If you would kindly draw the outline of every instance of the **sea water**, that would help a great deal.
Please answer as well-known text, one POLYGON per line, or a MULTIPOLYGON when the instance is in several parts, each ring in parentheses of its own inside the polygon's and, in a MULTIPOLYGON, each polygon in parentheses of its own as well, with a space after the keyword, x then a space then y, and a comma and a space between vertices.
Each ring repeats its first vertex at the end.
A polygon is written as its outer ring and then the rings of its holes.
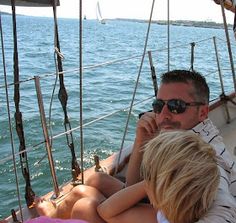
MULTIPOLYGON (((149 60, 146 54, 142 67, 141 64, 147 30, 147 23, 134 21, 108 20, 104 26, 95 20, 84 20, 82 36, 82 63, 84 68, 80 79, 79 64, 80 60, 79 53, 79 21, 75 19, 58 19, 60 47, 63 59, 64 81, 68 96, 67 110, 72 128, 78 128, 73 133, 73 140, 77 157, 80 162, 81 147, 80 143, 82 135, 84 144, 83 149, 85 167, 93 165, 93 158, 95 154, 103 158, 120 149, 132 98, 134 98, 134 103, 144 101, 132 109, 125 139, 124 146, 131 144, 134 138, 135 128, 139 113, 151 109, 152 100, 145 100, 155 95, 151 78, 149 60), (114 114, 88 126, 87 123, 108 114, 114 114), (83 129, 83 134, 80 134, 80 120, 86 125, 83 129), (93 65, 116 61, 115 63, 99 66, 93 65), (83 109, 83 116, 78 112, 83 109), (133 95, 137 85, 135 98, 133 95)), ((54 47, 54 26, 52 18, 17 16, 17 30, 20 82, 20 110, 23 115, 23 122, 26 147, 29 151, 27 154, 32 188, 38 197, 53 189, 45 147, 34 80, 33 76, 39 76, 45 112, 49 126, 49 114, 51 114, 49 133, 54 136, 61 134, 64 130, 64 115, 58 99, 59 82, 53 74, 56 73, 54 47)), ((203 28, 180 26, 170 26, 170 44, 171 50, 169 56, 170 60, 168 66, 167 33, 167 25, 152 24, 146 50, 153 50, 152 55, 158 82, 161 73, 171 69, 191 69, 191 42, 195 43, 193 68, 205 75, 211 89, 211 100, 215 99, 221 90, 217 69, 216 58, 212 36, 216 36, 219 59, 225 86, 225 91, 229 93, 232 89, 232 76, 224 30, 220 29, 203 28)), ((10 157, 12 153, 12 147, 17 153, 19 145, 15 127, 14 115, 15 109, 13 97, 14 93, 13 78, 13 49, 12 20, 10 16, 4 15, 2 21, 5 63, 3 63, 2 52, 0 62, 0 149, 1 153, 0 172, 0 197, 1 201, 0 210, 0 218, 8 216, 12 208, 18 209, 14 165, 10 157), (7 102, 4 78, 4 67, 5 65, 8 85, 9 112, 11 119, 8 118, 7 102), (9 121, 12 127, 13 145, 10 140, 10 135, 9 121)), ((55 138, 52 144, 54 161, 59 184, 65 183, 71 179, 71 154, 67 144, 65 134, 55 138)), ((22 205, 25 205, 24 196, 24 180, 21 173, 19 155, 16 155, 17 180, 20 184, 19 188, 22 205)), ((231 30, 229 30, 232 44, 232 51, 235 52, 235 41, 231 30)))

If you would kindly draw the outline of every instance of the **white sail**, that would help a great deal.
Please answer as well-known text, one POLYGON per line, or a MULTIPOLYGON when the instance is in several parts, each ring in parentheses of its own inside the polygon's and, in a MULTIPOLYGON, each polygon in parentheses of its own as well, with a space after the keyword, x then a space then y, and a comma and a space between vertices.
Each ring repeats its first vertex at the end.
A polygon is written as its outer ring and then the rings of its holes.
POLYGON ((98 0, 96 7, 96 13, 98 21, 102 24, 105 24, 106 22, 104 18, 102 18, 102 15, 99 1, 98 0))

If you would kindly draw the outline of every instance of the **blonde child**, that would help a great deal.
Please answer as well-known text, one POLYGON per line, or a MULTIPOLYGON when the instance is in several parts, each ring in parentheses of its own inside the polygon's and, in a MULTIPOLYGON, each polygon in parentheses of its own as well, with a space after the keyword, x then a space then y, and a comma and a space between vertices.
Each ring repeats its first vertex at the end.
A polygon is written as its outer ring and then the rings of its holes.
POLYGON ((168 222, 173 223, 191 223, 195 222, 204 216, 211 206, 216 195, 220 176, 216 160, 216 154, 212 147, 195 134, 185 131, 167 131, 160 134, 145 145, 141 171, 144 181, 137 183, 118 192, 106 200, 98 206, 97 210, 99 214, 106 222, 111 223, 121 222, 124 223, 141 223, 145 222, 150 223, 164 223, 168 222), (136 203, 147 195, 151 204, 136 203))

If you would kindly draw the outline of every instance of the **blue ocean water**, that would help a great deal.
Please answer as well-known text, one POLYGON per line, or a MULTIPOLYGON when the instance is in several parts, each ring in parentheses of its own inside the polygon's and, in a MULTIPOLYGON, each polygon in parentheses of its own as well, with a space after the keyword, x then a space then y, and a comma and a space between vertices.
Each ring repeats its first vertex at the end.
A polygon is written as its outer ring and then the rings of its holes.
MULTIPOLYGON (((103 25, 94 20, 83 20, 83 86, 82 90, 83 98, 83 124, 87 123, 112 112, 119 111, 100 121, 84 127, 83 133, 84 139, 84 163, 85 167, 92 165, 93 155, 97 154, 103 158, 120 148, 128 112, 126 108, 130 105, 141 62, 147 28, 147 23, 129 21, 111 20, 103 25), (100 64, 114 60, 120 60, 115 63, 96 67, 95 64, 100 64)), ((49 117, 49 107, 55 82, 55 75, 47 75, 55 72, 54 49, 54 33, 53 20, 49 18, 17 16, 17 24, 18 46, 21 89, 20 109, 23 114, 24 128, 26 147, 31 150, 28 154, 29 165, 32 187, 35 193, 39 196, 53 189, 47 158, 42 159, 46 152, 44 144, 36 145, 44 140, 40 120, 35 84, 31 77, 40 76, 40 80, 44 103, 46 116, 49 117)), ((195 48, 194 69, 204 74, 211 88, 211 99, 215 99, 221 90, 218 74, 213 41, 212 37, 216 35, 216 40, 222 73, 224 77, 225 91, 230 92, 232 88, 232 80, 224 30, 218 29, 177 26, 170 26, 170 32, 171 36, 170 69, 189 69, 191 65, 191 43, 195 42, 195 48)), ((61 50, 64 56, 63 65, 65 72, 64 80, 69 98, 67 106, 72 128, 80 126, 80 102, 79 59, 79 21, 75 19, 58 19, 59 35, 61 50)), ((10 141, 4 83, 3 62, 1 55, 0 76, 0 147, 1 153, 0 172, 1 176, 0 181, 1 188, 0 193, 1 204, 0 209, 0 218, 10 215, 10 210, 18 207, 13 162, 7 157, 11 156, 12 147, 10 141)), ((152 51, 153 61, 158 79, 160 74, 167 70, 167 27, 163 25, 152 24, 147 49, 152 51)), ((56 166, 57 177, 60 184, 69 181, 71 177, 70 161, 71 155, 66 143, 66 139, 63 135, 53 140, 53 155, 56 166)), ((13 83, 13 42, 11 17, 3 15, 2 19, 5 57, 8 84, 13 83)), ((149 62, 146 54, 134 102, 142 101, 153 96, 153 87, 151 79, 149 62)), ((52 135, 58 135, 64 131, 63 120, 63 113, 57 96, 59 84, 57 80, 52 106, 52 135)), ((126 138, 125 146, 133 142, 135 130, 135 124, 140 112, 151 109, 151 101, 149 100, 134 107, 132 111, 126 138)), ((21 199, 24 206, 24 181, 20 168, 19 156, 16 156, 18 177, 20 184, 21 199)), ((9 93, 11 122, 14 130, 14 115, 13 85, 9 85, 8 89, 9 93)), ((73 132, 75 147, 78 158, 80 157, 80 132, 77 130, 73 132)), ((15 130, 13 132, 15 150, 18 151, 18 140, 15 130)), ((230 34, 232 45, 232 51, 235 52, 235 42, 231 29, 230 34)))

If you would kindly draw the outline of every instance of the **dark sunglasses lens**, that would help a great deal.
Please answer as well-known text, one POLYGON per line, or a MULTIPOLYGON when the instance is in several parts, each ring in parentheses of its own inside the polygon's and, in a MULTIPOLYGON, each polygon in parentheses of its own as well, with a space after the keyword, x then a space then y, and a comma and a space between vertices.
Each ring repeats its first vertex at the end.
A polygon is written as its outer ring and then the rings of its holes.
POLYGON ((164 101, 159 99, 155 99, 152 104, 153 108, 153 111, 156 113, 161 113, 162 110, 165 104, 165 102, 164 101))
POLYGON ((169 100, 167 103, 168 108, 172 113, 179 114, 185 112, 186 108, 186 104, 185 102, 181 100, 173 99, 174 100, 169 100))

